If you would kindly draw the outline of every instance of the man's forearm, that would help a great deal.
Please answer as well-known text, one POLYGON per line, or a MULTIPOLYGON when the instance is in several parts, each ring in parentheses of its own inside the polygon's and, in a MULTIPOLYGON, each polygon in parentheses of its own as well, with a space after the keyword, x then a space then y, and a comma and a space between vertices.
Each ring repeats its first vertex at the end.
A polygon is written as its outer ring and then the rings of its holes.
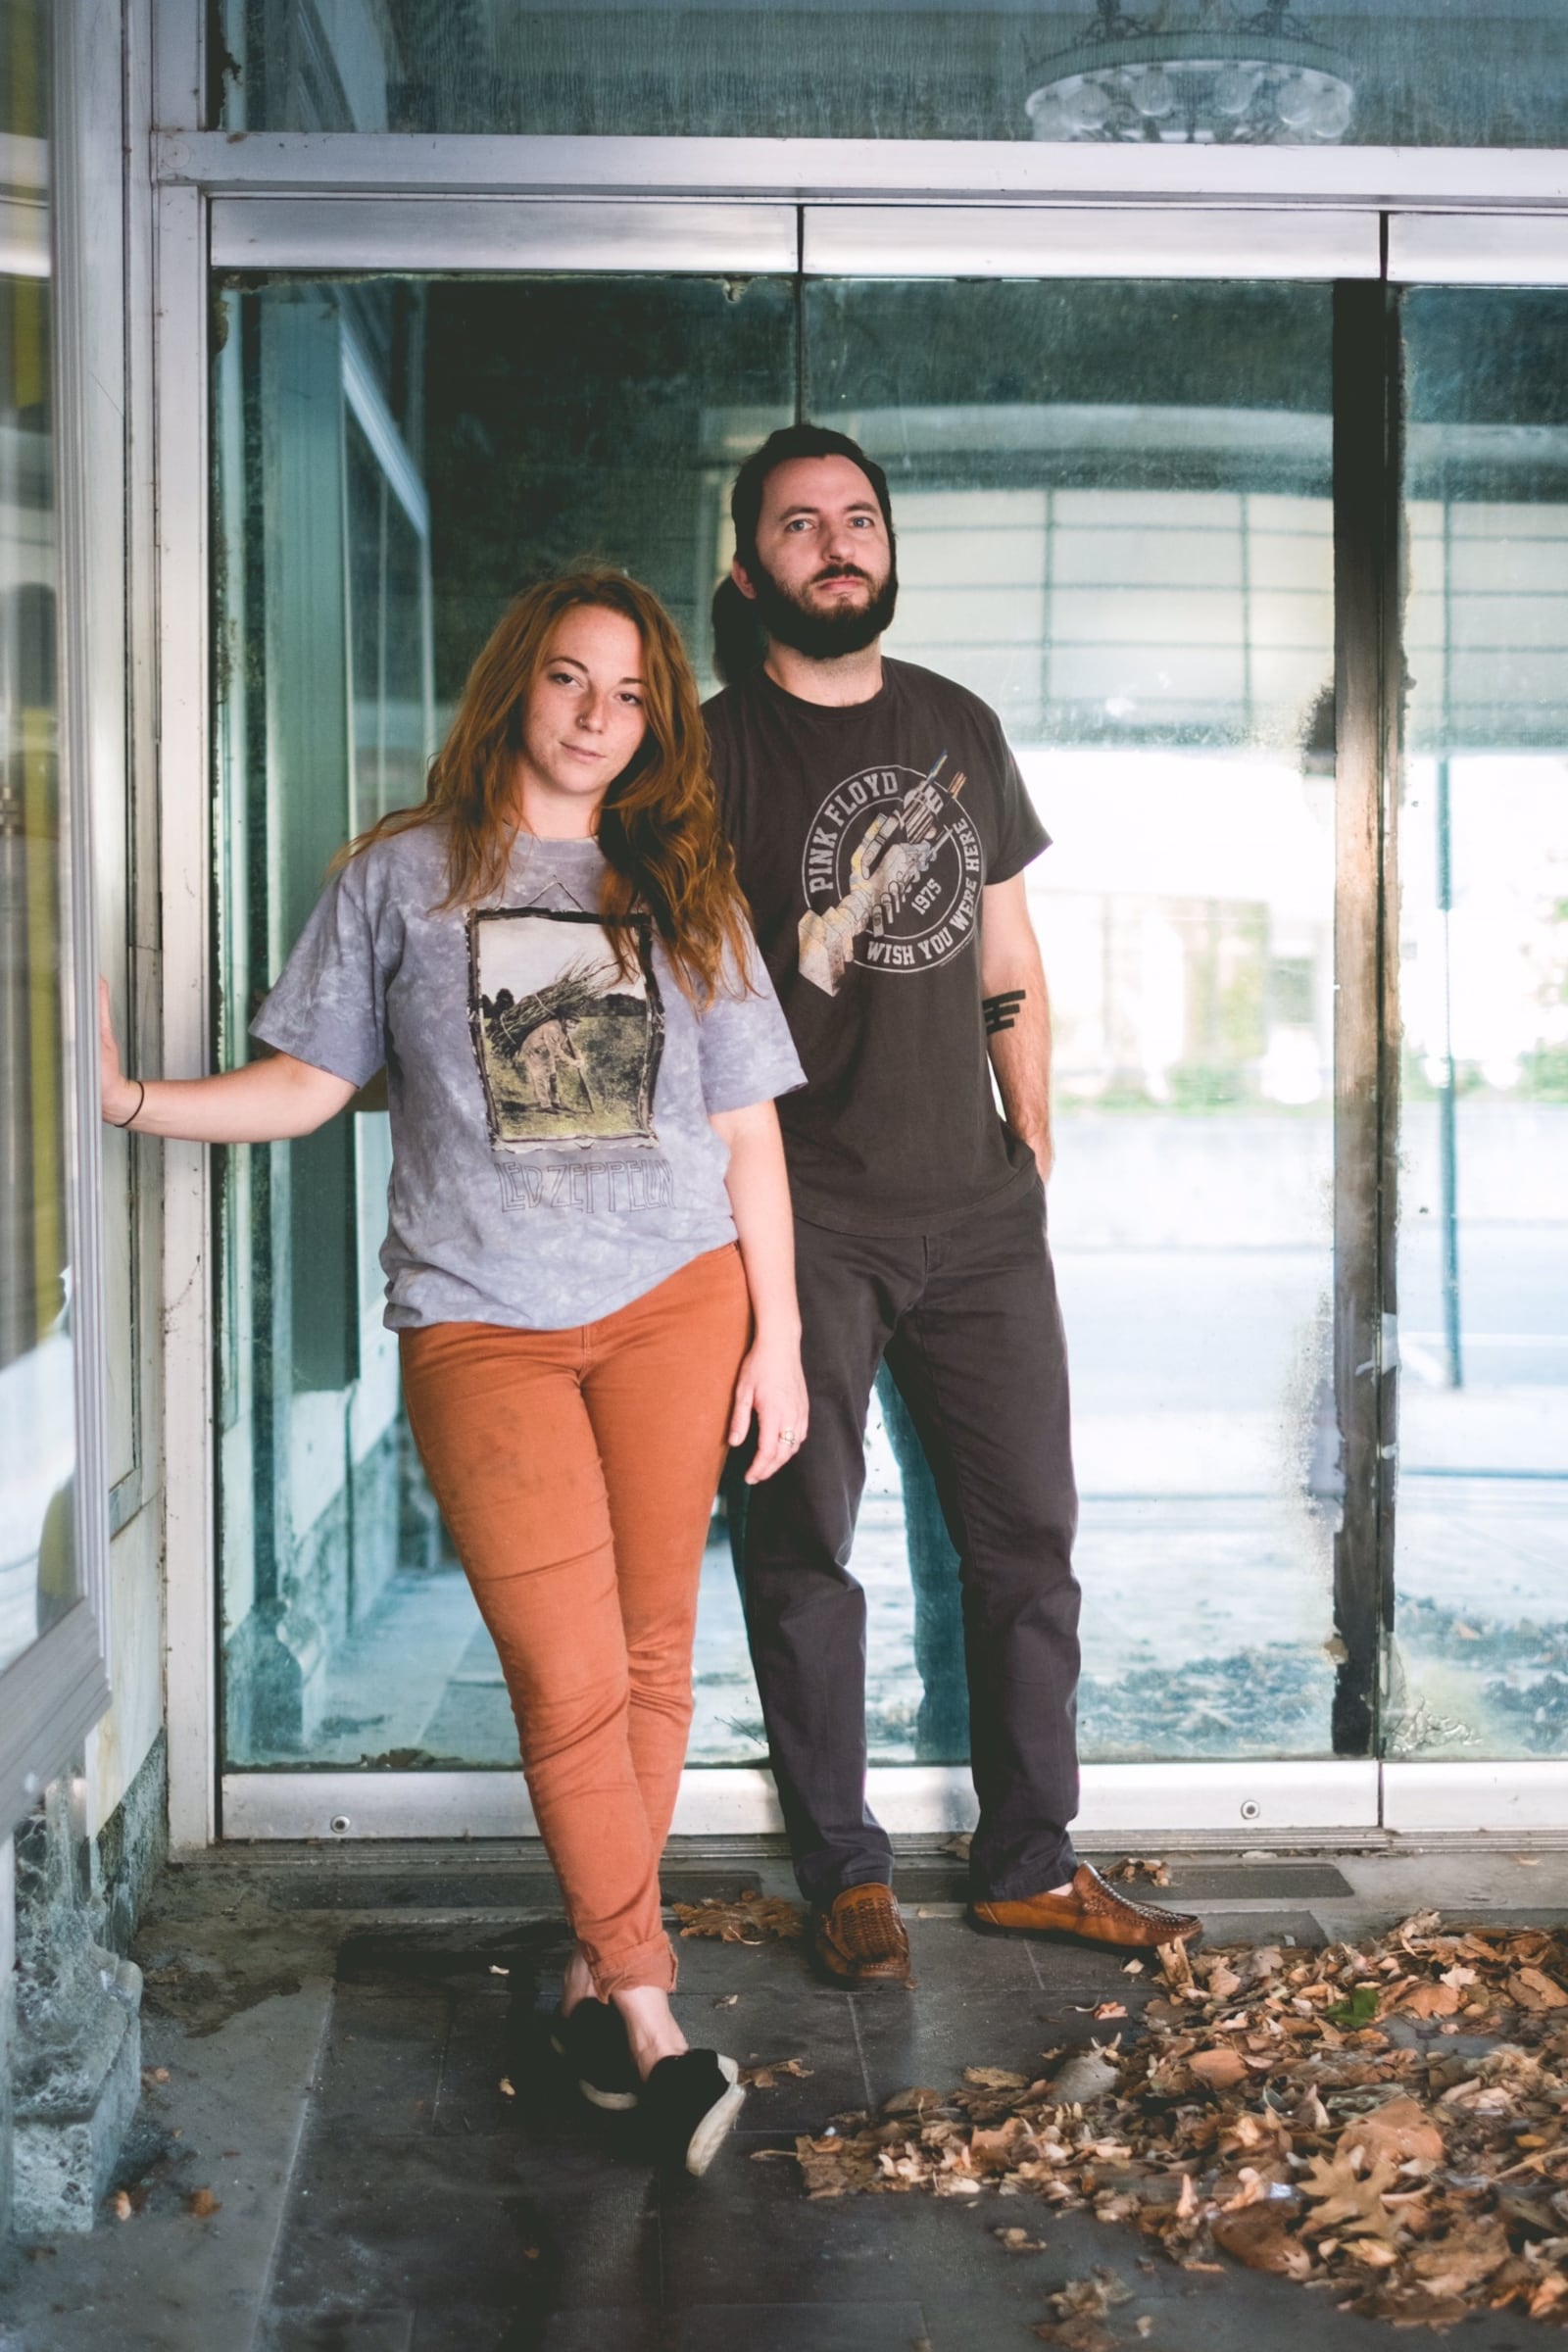
POLYGON ((1054 1153, 1051 1117, 1052 1023, 1044 971, 1037 965, 1033 972, 1023 971, 1004 975, 1005 985, 983 1000, 987 1028, 987 1043, 1007 1123, 1033 1151, 1044 1178, 1049 1178, 1054 1153))

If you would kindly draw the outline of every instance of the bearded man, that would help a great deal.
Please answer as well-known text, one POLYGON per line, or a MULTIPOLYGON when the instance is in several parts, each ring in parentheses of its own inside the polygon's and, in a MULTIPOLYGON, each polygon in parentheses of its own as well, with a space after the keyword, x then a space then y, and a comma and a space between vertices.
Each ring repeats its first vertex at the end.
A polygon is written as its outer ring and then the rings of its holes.
POLYGON ((1060 1936, 1136 1949, 1191 1936, 1200 1921, 1124 1900, 1074 1853, 1079 1593, 1070 1562, 1076 1520, 1064 1340, 1046 1235, 1046 1185, 1052 1169, 1050 1005, 1022 872, 1048 845, 996 713, 957 684, 880 651, 898 597, 891 501, 884 471, 848 436, 803 423, 777 432, 743 465, 731 495, 737 555, 713 606, 720 668, 732 683, 706 706, 713 768, 759 938, 809 1083, 779 1104, 797 1218, 797 1260, 811 1424, 794 1459, 747 1497, 742 1576, 748 1628, 778 1789, 818 1963, 836 1981, 860 1985, 909 1980, 908 1942, 892 1888, 893 1847, 866 1804, 865 1596, 848 1568, 864 1476, 863 1435, 872 1384, 884 1359, 918 1432, 958 1555, 978 1822, 970 1846, 971 1923, 983 1932, 1060 1936))

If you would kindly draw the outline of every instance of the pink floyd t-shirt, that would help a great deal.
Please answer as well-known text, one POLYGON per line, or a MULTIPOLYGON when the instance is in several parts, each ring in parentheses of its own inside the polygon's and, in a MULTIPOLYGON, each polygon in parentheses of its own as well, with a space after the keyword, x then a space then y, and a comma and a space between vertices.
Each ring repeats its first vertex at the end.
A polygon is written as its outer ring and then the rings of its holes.
POLYGON ((884 659, 882 690, 871 700, 843 708, 810 704, 785 693, 761 670, 705 705, 714 774, 756 931, 808 1082, 779 1106, 797 1211, 809 1222, 848 1232, 911 1233, 947 1226, 1033 1167, 1032 1154, 1003 1124, 993 1098, 982 1009, 979 945, 984 888, 1019 873, 1048 844, 995 712, 970 692, 915 664, 884 659))
POLYGON ((438 909, 447 888, 445 828, 430 823, 381 841, 352 860, 328 885, 251 1029, 260 1040, 360 1087, 386 1063, 393 1152, 383 1262, 390 1328, 477 1320, 534 1329, 568 1329, 612 1313, 736 1234, 724 1182, 727 1153, 709 1116, 764 1102, 802 1083, 802 1071, 768 978, 753 949, 749 990, 733 982, 700 1009, 685 996, 646 916, 630 922, 630 972, 620 971, 599 907, 606 863, 594 841, 518 840, 502 890, 470 908, 438 909))

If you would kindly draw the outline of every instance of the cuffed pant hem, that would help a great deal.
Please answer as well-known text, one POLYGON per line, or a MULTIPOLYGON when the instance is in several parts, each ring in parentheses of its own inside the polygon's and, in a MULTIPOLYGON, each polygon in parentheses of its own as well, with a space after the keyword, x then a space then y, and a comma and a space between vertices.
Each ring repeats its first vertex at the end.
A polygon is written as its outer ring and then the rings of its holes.
POLYGON ((598 1996, 607 2001, 615 1993, 643 1987, 673 1992, 679 1972, 676 1955, 668 1937, 662 1934, 658 1937, 618 1952, 603 1953, 589 1949, 586 1955, 598 1996))

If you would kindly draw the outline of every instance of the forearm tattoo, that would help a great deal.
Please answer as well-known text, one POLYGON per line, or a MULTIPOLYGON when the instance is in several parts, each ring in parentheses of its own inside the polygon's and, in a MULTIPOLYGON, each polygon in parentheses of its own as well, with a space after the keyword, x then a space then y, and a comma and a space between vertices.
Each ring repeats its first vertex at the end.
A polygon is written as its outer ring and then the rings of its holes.
POLYGON ((1018 1012, 1024 1002, 1027 991, 1016 989, 992 996, 982 1000, 986 1036, 994 1036, 1014 1026, 1018 1012))

